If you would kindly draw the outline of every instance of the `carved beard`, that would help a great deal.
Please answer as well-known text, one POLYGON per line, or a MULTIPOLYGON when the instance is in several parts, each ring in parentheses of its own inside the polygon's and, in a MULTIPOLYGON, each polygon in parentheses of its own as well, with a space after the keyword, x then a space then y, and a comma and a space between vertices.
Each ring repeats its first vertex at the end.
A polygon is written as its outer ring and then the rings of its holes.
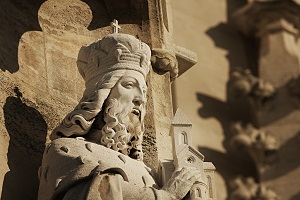
POLYGON ((143 131, 143 125, 139 116, 134 115, 129 109, 123 110, 121 105, 117 99, 109 99, 104 113, 104 122, 106 123, 103 127, 101 131, 102 135, 100 143, 103 145, 116 151, 118 151, 134 159, 141 160, 143 156, 142 153, 142 146, 141 146, 143 131))

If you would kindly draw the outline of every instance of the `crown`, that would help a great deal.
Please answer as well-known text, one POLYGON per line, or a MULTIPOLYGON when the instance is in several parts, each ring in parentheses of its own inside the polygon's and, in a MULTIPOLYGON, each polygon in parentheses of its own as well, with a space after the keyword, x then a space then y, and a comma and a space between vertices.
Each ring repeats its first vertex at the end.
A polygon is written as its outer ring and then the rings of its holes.
POLYGON ((78 56, 77 65, 80 73, 84 79, 87 84, 93 80, 98 79, 107 73, 112 71, 125 69, 126 70, 134 70, 140 72, 145 78, 148 73, 150 68, 150 63, 151 51, 148 45, 142 42, 133 36, 126 34, 113 33, 106 36, 100 40, 88 45, 81 48, 78 56))

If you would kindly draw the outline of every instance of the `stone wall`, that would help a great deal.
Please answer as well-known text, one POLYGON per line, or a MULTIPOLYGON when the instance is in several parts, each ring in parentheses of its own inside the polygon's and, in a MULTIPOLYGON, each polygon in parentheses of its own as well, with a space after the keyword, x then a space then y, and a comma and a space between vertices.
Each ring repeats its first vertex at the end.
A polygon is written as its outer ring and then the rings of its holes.
POLYGON ((227 151, 228 141, 224 140, 226 134, 228 134, 230 119, 229 107, 227 103, 227 90, 226 86, 228 81, 230 68, 233 66, 244 66, 246 63, 243 44, 241 38, 234 29, 229 16, 235 8, 240 6, 244 2, 231 0, 225 1, 205 1, 189 0, 184 2, 178 1, 172 1, 174 32, 174 36, 176 43, 196 52, 198 57, 198 63, 175 81, 172 88, 174 89, 176 106, 182 109, 190 119, 193 125, 192 133, 194 146, 199 148, 200 152, 204 154, 206 161, 212 161, 217 168, 216 179, 217 196, 219 200, 226 199, 229 192, 229 179, 239 171, 237 164, 232 157, 227 155, 227 151))
MULTIPOLYGON (((198 57, 198 63, 175 81, 173 85, 175 107, 181 108, 191 120, 193 127, 193 143, 205 156, 206 161, 212 161, 217 168, 216 183, 218 199, 225 199, 232 194, 236 194, 234 187, 249 194, 250 188, 261 187, 259 192, 272 196, 270 189, 277 193, 277 199, 299 199, 299 183, 298 179, 299 173, 299 159, 296 155, 299 148, 299 131, 298 120, 299 106, 295 98, 298 94, 294 89, 299 87, 299 63, 299 42, 297 38, 299 33, 297 22, 299 14, 299 3, 295 1, 242 1, 238 0, 216 1, 205 1, 189 0, 184 2, 178 1, 172 1, 175 42, 197 53, 198 57), (260 91, 268 92, 241 98, 239 101, 234 101, 230 88, 232 72, 237 66, 246 69, 251 73, 252 81, 260 83, 258 87, 260 91), (243 122, 238 132, 243 132, 247 135, 256 135, 256 143, 245 151, 239 147, 237 152, 232 145, 233 129, 238 128, 236 123, 233 128, 232 124, 238 121, 243 122), (252 179, 239 179, 238 184, 234 180, 239 176, 252 179), (297 94, 293 96, 290 92, 289 86, 294 88, 292 93, 297 94), (267 83, 272 83, 275 88, 267 83)), ((265 199, 273 199, 269 197, 265 199)))

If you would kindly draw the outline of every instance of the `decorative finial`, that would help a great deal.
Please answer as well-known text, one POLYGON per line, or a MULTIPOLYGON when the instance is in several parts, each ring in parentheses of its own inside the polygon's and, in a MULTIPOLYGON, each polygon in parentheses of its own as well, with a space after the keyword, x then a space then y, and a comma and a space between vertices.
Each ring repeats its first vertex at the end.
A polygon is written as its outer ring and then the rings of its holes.
POLYGON ((111 25, 113 29, 113 33, 118 33, 118 30, 122 28, 120 27, 117 20, 115 18, 112 23, 111 21, 111 25))

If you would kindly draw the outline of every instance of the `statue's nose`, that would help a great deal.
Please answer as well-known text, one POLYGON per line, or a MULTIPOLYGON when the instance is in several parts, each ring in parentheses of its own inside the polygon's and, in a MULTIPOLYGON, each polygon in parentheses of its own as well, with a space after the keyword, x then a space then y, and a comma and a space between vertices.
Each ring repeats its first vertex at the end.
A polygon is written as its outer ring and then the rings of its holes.
POLYGON ((135 97, 133 100, 133 102, 135 106, 139 106, 145 103, 145 99, 142 97, 135 97))

